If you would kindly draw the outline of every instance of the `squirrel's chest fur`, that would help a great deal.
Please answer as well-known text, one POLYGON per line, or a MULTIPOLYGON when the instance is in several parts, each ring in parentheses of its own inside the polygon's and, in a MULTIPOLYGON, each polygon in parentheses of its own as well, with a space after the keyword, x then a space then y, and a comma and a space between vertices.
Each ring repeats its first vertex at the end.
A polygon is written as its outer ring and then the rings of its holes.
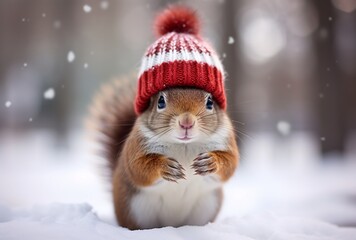
POLYGON ((140 189, 133 197, 131 204, 131 212, 139 225, 145 228, 149 228, 152 226, 178 226, 189 223, 194 225, 207 223, 205 219, 210 219, 215 216, 219 208, 221 200, 221 195, 220 182, 217 175, 202 176, 194 175, 194 171, 191 167, 193 159, 197 157, 199 153, 206 152, 214 150, 218 147, 223 147, 216 143, 210 144, 172 144, 164 145, 152 144, 150 150, 154 152, 163 154, 169 157, 176 159, 184 167, 186 175, 186 180, 178 180, 178 183, 166 181, 162 179, 157 181, 154 185, 140 189))

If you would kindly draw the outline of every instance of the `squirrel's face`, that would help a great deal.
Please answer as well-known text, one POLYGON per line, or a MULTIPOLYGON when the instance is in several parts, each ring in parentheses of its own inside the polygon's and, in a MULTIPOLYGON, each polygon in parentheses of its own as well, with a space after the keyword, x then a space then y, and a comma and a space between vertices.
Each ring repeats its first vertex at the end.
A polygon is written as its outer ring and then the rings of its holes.
POLYGON ((146 125, 151 134, 148 135, 154 136, 163 141, 184 143, 193 142, 197 142, 205 140, 215 133, 221 123, 221 120, 223 112, 215 102, 210 93, 197 89, 174 88, 163 91, 152 97, 149 109, 145 113, 147 121, 146 125))

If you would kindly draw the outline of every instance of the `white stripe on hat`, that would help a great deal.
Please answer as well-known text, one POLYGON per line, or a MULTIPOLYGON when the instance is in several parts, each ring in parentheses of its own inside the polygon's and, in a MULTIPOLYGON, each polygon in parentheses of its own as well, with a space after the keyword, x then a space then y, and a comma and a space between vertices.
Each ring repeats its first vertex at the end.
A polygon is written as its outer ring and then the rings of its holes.
POLYGON ((195 50, 193 51, 184 50, 178 51, 172 49, 168 52, 161 52, 157 54, 150 55, 143 58, 141 68, 139 74, 140 75, 146 71, 165 62, 165 63, 177 61, 195 61, 201 63, 205 63, 216 68, 223 73, 223 69, 220 60, 215 56, 210 55, 210 53, 201 53, 195 50))
POLYGON ((205 63, 210 66, 215 67, 224 75, 223 65, 211 46, 203 41, 198 41, 195 36, 191 36, 190 34, 178 34, 173 32, 163 36, 154 43, 147 51, 148 55, 145 56, 142 60, 141 67, 139 72, 139 76, 143 74, 146 71, 150 69, 165 63, 177 61, 194 61, 200 63, 205 63), (159 52, 155 49, 159 46, 159 52))

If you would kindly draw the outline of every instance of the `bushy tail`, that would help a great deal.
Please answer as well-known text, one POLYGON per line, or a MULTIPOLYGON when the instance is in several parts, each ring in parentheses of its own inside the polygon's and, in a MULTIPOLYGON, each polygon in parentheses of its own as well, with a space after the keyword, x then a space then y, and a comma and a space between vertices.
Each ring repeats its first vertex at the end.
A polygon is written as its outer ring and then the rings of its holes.
POLYGON ((100 144, 101 153, 107 161, 112 174, 116 166, 118 157, 122 150, 125 140, 132 129, 133 126, 136 119, 136 115, 134 109, 134 102, 136 90, 136 81, 132 77, 128 77, 115 80, 102 86, 102 87, 94 99, 93 103, 90 108, 90 116, 87 122, 90 132, 94 133, 95 141, 100 144))

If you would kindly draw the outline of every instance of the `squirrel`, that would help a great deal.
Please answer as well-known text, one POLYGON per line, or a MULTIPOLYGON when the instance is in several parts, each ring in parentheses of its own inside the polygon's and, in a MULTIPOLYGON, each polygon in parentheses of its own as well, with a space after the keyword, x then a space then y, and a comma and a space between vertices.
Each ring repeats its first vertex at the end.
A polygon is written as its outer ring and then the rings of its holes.
POLYGON ((221 63, 211 46, 200 37, 198 19, 194 10, 180 6, 173 6, 163 11, 156 19, 156 29, 159 39, 149 47, 143 59, 138 81, 132 77, 117 80, 103 86, 95 99, 91 109, 91 124, 99 135, 99 139, 110 168, 115 214, 120 226, 133 230, 172 226, 176 227, 184 225, 204 225, 215 220, 221 207, 223 198, 222 186, 233 174, 239 161, 239 153, 231 120, 226 112, 225 91, 223 85, 224 75, 221 63))

